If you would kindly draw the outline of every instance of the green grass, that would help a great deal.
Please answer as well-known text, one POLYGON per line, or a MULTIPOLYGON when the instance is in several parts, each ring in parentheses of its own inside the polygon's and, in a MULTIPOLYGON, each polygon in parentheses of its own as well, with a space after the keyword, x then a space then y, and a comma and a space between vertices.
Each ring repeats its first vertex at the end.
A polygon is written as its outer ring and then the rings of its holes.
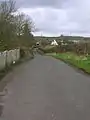
POLYGON ((84 70, 89 73, 90 73, 90 56, 87 57, 83 56, 79 56, 73 53, 62 53, 60 54, 53 54, 52 56, 59 59, 64 60, 64 61, 73 65, 84 70))

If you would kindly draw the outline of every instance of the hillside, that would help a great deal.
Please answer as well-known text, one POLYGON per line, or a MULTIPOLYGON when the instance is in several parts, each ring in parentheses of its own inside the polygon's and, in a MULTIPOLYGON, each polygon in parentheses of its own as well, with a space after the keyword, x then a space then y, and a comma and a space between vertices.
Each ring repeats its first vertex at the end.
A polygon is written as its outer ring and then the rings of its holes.
POLYGON ((34 36, 36 41, 42 40, 46 40, 51 41, 55 39, 58 40, 62 40, 60 39, 67 40, 90 40, 90 37, 86 37, 76 36, 64 36, 54 37, 50 37, 38 36, 34 36))

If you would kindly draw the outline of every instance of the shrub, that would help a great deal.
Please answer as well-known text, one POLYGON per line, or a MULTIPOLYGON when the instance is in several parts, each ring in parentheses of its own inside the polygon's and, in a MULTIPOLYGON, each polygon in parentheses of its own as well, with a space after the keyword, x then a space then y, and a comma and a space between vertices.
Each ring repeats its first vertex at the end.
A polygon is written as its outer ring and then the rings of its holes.
POLYGON ((20 51, 20 58, 21 58, 25 57, 25 53, 24 49, 21 48, 20 51))

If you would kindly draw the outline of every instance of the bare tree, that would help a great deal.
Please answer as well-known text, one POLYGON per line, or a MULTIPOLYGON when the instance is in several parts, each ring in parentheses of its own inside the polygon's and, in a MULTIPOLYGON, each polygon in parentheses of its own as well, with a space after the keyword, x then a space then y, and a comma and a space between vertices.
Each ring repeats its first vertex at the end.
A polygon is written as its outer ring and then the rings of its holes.
POLYGON ((23 13, 19 14, 17 14, 19 13, 15 14, 17 11, 15 4, 15 1, 11 0, 7 1, 7 0, 6 1, 2 1, 0 5, 0 46, 3 46, 4 51, 6 49, 10 49, 17 46, 22 46, 22 44, 25 45, 29 45, 31 41, 29 40, 33 39, 33 36, 31 32, 34 31, 34 24, 31 18, 24 14, 23 13))
POLYGON ((12 37, 14 37, 15 28, 14 21, 14 16, 11 14, 16 11, 15 4, 15 2, 10 0, 8 1, 2 1, 0 4, 0 39, 1 45, 2 45, 4 49, 8 49, 8 46, 10 46, 11 42, 8 41, 11 41, 12 37))

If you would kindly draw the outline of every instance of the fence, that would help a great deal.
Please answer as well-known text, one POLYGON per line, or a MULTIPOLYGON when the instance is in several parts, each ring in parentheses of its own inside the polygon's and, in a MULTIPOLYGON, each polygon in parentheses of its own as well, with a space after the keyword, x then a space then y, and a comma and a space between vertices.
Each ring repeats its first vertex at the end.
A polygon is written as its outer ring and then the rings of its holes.
POLYGON ((7 65, 9 65, 18 61, 20 57, 20 50, 19 49, 16 49, 8 51, 0 52, 0 70, 4 69, 6 66, 7 65))

